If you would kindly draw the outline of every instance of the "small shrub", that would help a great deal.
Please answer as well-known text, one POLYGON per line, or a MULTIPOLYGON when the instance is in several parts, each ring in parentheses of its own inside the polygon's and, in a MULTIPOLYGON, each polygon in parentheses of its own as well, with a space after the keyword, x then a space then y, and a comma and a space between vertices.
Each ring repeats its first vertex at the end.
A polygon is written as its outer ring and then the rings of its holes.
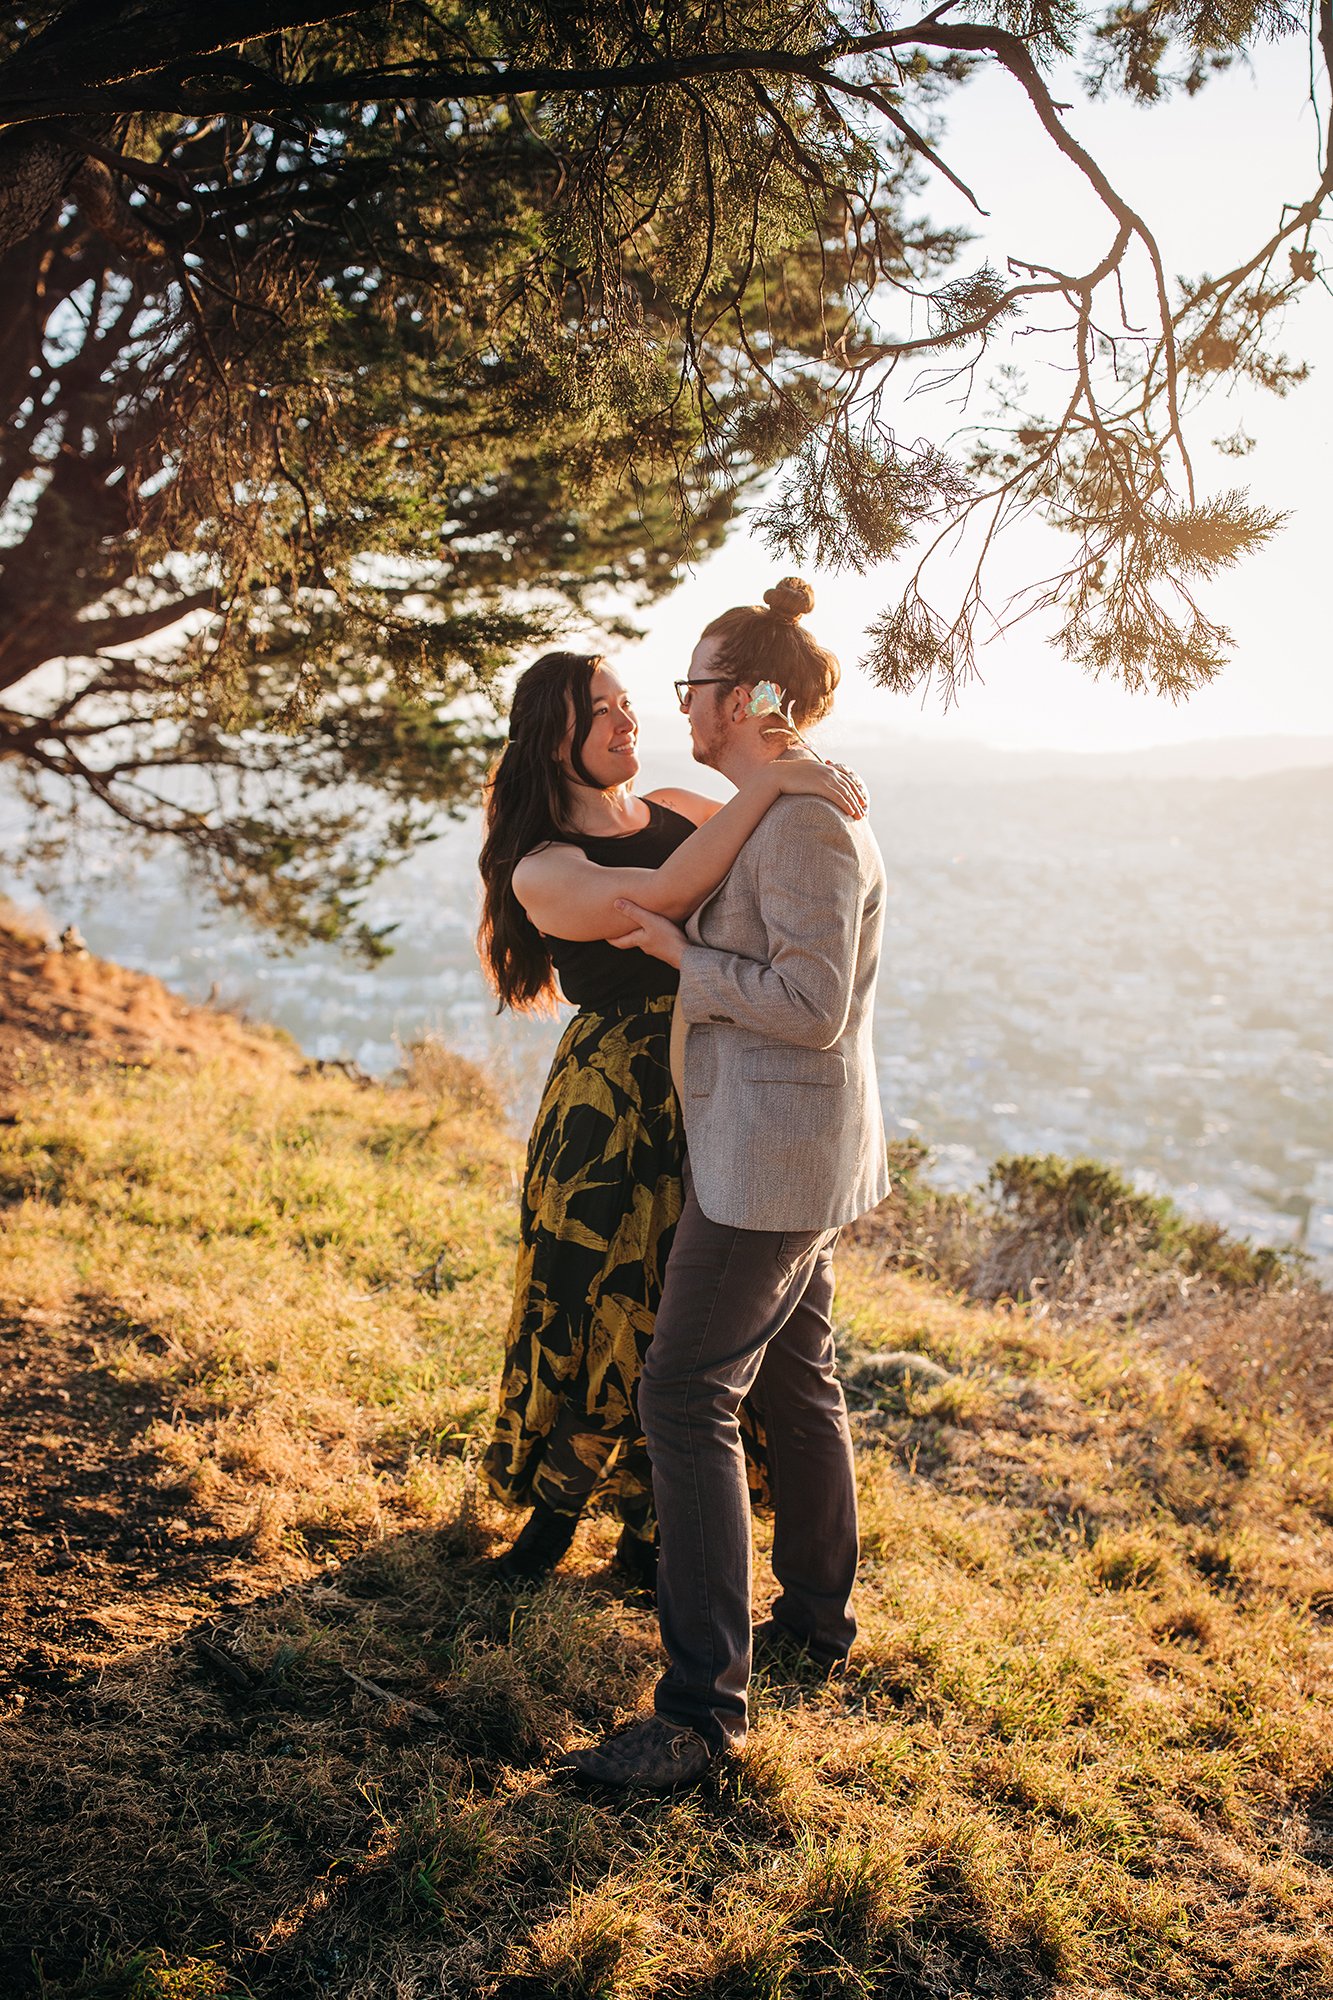
POLYGON ((973 1260, 986 1225, 979 1205, 969 1197, 933 1188, 925 1177, 932 1155, 930 1149, 915 1138, 891 1142, 886 1150, 891 1191, 871 1214, 852 1224, 848 1232, 851 1241, 873 1245, 888 1264, 958 1284, 973 1260))
POLYGON ((926 1179, 930 1149, 911 1139, 889 1146, 890 1193, 875 1211, 851 1229, 852 1240, 874 1244, 888 1262, 944 1280, 987 1302, 1037 1299, 1065 1315, 1149 1318, 1178 1307, 1200 1289, 1213 1296, 1282 1291, 1296 1284, 1299 1265, 1289 1254, 1233 1237, 1216 1224, 1189 1221, 1168 1198, 1142 1193, 1113 1168, 1095 1160, 1015 1154, 995 1161, 984 1190, 970 1197, 934 1190, 926 1179))
POLYGON ((408 1088, 435 1101, 445 1110, 474 1113, 503 1123, 505 1113, 500 1094, 483 1068, 452 1050, 436 1036, 427 1034, 404 1046, 400 1074, 408 1088))
POLYGON ((1090 1282, 1107 1289, 1167 1276, 1179 1297, 1181 1279, 1203 1279, 1215 1287, 1235 1290, 1272 1285, 1291 1274, 1279 1252, 1232 1238, 1217 1225, 1189 1222, 1169 1199, 1142 1193, 1101 1161, 1017 1154, 999 1159, 992 1168, 988 1185, 997 1224, 987 1256, 971 1288, 980 1296, 1027 1298, 1038 1292, 1059 1294, 1087 1290, 1090 1282))

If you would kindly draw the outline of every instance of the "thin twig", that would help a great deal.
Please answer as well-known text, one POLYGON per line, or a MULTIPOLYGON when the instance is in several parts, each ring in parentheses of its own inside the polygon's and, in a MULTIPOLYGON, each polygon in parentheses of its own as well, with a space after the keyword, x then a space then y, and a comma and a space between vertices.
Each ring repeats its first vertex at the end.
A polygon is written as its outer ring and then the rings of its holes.
POLYGON ((345 1666, 341 1669, 345 1676, 361 1691, 382 1703, 400 1710, 413 1719, 437 1726, 444 1726, 444 1719, 437 1711, 403 1696, 395 1694, 345 1666))

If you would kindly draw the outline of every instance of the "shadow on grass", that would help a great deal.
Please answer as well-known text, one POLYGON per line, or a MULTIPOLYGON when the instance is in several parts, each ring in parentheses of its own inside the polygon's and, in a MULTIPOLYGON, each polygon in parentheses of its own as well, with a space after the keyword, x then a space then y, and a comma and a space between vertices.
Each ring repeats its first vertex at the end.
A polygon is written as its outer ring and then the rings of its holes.
MULTIPOLYGON (((28 2000, 209 2000, 209 1996, 347 2000, 617 2000, 1034 2000, 1096 1970, 1086 1959, 1099 1908, 1070 1873, 1073 1853, 1025 1846, 1036 1820, 1019 1806, 1008 1847, 960 1771, 943 1807, 915 1808, 930 1773, 896 1755, 927 1711, 924 1663, 881 1647, 843 1687, 796 1663, 769 1674, 757 1688, 760 1725, 744 1757, 685 1794, 646 1798, 580 1790, 551 1769, 556 1754, 625 1717, 646 1700, 660 1661, 653 1615, 622 1600, 608 1571, 564 1575, 526 1596, 506 1595, 482 1567, 485 1539, 467 1513, 446 1529, 407 1528, 328 1560, 206 1509, 155 1454, 149 1430, 172 1414, 166 1397, 101 1367, 101 1341, 159 1338, 88 1298, 78 1325, 38 1339, 32 1319, 1 1321, 0 1582, 15 1609, 0 1777, 0 1993, 28 2000), (832 1725, 867 1737, 840 1779, 815 1774, 832 1725), (1054 1858, 1069 1866, 1054 1889, 1042 1886, 1054 1858)), ((1180 1992, 1176 1946, 1166 1928, 1136 1997, 1180 1992)))
MULTIPOLYGON (((792 1801, 807 1776, 770 1747, 675 1797, 586 1793, 549 1769, 554 1754, 627 1715, 646 1697, 660 1660, 652 1614, 621 1601, 608 1574, 564 1578, 517 1598, 487 1579, 476 1529, 406 1530, 287 1582, 280 1559, 173 1493, 145 1433, 171 1410, 161 1393, 112 1380, 98 1364, 99 1306, 90 1300, 74 1339, 40 1342, 30 1321, 0 1324, 8 1369, 0 1419, 7 1445, 0 1522, 12 1619, 0 1815, 0 1992, 49 2000, 205 2000, 205 1996, 586 1996, 622 1993, 769 2000, 788 1995, 1035 1995, 1048 1984, 1031 1949, 987 1945, 956 1881, 946 1886, 953 1919, 878 1903, 866 1884, 829 1888, 797 1852, 809 1836, 792 1801)), ((764 1687, 769 1707, 797 1709, 822 1683, 797 1671, 764 1687)))
POLYGON ((160 1383, 116 1381, 98 1362, 99 1342, 132 1331, 146 1342, 160 1338, 146 1328, 134 1329, 102 1301, 86 1299, 73 1337, 48 1342, 34 1316, 0 1315, 0 1596, 6 1612, 0 1627, 0 1711, 35 1696, 55 1696, 82 1677, 90 1660, 118 1651, 126 1635, 169 1628, 209 1603, 224 1607, 244 1592, 244 1565, 252 1550, 253 1534, 201 1519, 180 1490, 163 1481, 161 1462, 146 1433, 173 1415, 170 1394, 160 1383))

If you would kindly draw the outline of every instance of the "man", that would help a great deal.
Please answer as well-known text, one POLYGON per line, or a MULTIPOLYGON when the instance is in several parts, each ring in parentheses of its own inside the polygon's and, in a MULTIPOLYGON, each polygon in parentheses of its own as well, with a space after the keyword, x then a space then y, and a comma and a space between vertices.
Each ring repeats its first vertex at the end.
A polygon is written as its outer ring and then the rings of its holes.
MULTIPOLYGON (((832 1339, 833 1253, 839 1228, 883 1199, 889 1184, 871 1037, 884 904, 883 862, 868 826, 815 799, 782 799, 767 813, 724 883, 681 931, 667 919, 626 904, 641 926, 624 938, 681 969, 673 1068, 685 1118, 689 1158, 685 1198, 639 1392, 661 1534, 657 1595, 668 1668, 656 1687, 654 1714, 564 1762, 576 1774, 608 1784, 663 1789, 692 1781, 745 1742, 752 1649, 750 1512, 737 1413, 747 1393, 765 1425, 775 1518, 773 1566, 780 1588, 764 1638, 798 1646, 831 1671, 845 1659, 856 1632, 850 1602, 858 1555, 853 1454, 832 1339)), ((696 759, 738 782, 762 760, 810 753, 774 709, 801 726, 828 712, 838 664, 796 625, 795 579, 766 594, 771 611, 746 606, 714 622, 695 649, 681 695, 696 759)))

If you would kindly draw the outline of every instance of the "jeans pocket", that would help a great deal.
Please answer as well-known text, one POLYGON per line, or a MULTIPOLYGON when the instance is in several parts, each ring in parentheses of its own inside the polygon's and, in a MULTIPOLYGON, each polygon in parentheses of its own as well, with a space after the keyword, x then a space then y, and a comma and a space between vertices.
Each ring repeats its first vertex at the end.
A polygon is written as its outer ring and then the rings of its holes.
POLYGON ((792 1231, 781 1234, 777 1255, 777 1269, 780 1290, 788 1289, 804 1265, 812 1265, 814 1255, 823 1239, 824 1232, 792 1231))

